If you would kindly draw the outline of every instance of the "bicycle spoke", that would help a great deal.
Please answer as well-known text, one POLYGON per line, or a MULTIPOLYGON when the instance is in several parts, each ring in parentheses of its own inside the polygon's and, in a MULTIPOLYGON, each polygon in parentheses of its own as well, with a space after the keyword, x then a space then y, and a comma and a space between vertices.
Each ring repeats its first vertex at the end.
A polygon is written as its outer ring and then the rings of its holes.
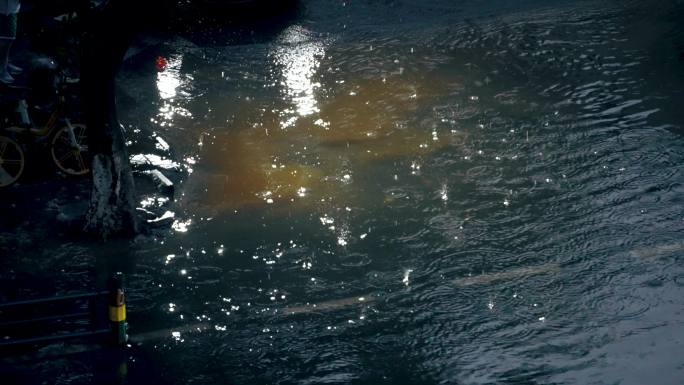
POLYGON ((85 171, 87 168, 83 157, 80 153, 76 155, 80 169, 77 171, 81 172, 85 171))
POLYGON ((74 152, 70 151, 67 152, 67 153, 58 159, 58 161, 60 164, 64 162, 67 159, 74 156, 74 152))
POLYGON ((77 137, 77 143, 80 145, 86 137, 86 132, 85 128, 80 128, 80 131, 78 136, 77 137))
POLYGON ((71 142, 68 136, 69 135, 64 135, 60 134, 59 139, 60 142, 67 146, 71 146, 71 142))
POLYGON ((7 146, 9 142, 4 140, 2 140, 2 142, 0 144, 0 156, 1 158, 4 154, 6 150, 7 146))
POLYGON ((5 164, 18 164, 18 165, 22 164, 22 160, 20 159, 3 159, 2 163, 5 164))

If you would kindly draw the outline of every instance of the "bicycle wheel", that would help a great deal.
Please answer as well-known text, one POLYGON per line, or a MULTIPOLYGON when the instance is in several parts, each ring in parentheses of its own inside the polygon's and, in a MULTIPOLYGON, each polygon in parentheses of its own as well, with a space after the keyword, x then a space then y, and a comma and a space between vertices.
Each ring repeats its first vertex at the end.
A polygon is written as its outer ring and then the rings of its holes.
POLYGON ((18 180, 22 174, 24 169, 25 163, 24 153, 20 146, 13 140, 4 136, 0 136, 0 188, 9 186, 18 180))
POLYGON ((86 132, 86 126, 81 124, 72 124, 73 133, 77 143, 72 143, 68 126, 61 127, 53 136, 50 143, 50 150, 53 161, 59 170, 69 175, 76 176, 86 175, 90 170, 87 161, 87 154, 88 150, 86 132))

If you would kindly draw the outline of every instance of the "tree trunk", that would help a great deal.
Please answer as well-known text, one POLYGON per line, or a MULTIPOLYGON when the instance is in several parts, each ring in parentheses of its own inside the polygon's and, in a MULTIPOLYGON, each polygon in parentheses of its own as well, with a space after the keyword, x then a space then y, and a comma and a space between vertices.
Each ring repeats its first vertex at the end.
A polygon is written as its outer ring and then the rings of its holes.
POLYGON ((117 117, 115 95, 115 77, 127 49, 136 31, 135 23, 131 24, 131 13, 136 11, 129 0, 114 1, 109 2, 104 8, 91 16, 88 32, 83 41, 81 71, 84 104, 87 126, 93 184, 89 208, 86 217, 86 231, 104 239, 116 236, 132 236, 140 230, 136 214, 136 193, 122 129, 117 117))
MULTIPOLYGON (((135 212, 135 188, 127 153, 123 145, 123 139, 118 134, 119 138, 115 139, 110 153, 102 153, 94 154, 91 165, 93 184, 89 208, 87 213, 85 230, 104 239, 118 235, 127 236, 136 234, 139 229, 138 221, 135 212)), ((114 132, 121 130, 110 124, 105 130, 114 132)))

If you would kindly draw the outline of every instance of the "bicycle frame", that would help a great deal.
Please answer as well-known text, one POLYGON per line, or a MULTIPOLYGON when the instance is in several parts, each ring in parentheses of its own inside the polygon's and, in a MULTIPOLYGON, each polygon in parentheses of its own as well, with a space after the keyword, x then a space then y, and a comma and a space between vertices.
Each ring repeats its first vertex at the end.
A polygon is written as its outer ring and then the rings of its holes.
MULTIPOLYGON (((52 104, 41 113, 40 121, 46 123, 38 125, 31 116, 31 112, 39 112, 39 109, 29 108, 26 97, 22 94, 10 99, 16 102, 16 107, 8 106, 3 104, 3 111, 18 113, 20 118, 18 122, 7 115, 8 125, 0 128, 0 178, 0 187, 6 187, 12 184, 22 176, 26 159, 24 152, 32 152, 39 147, 47 150, 58 170, 69 176, 81 176, 89 173, 86 126, 82 124, 73 124, 69 116, 70 108, 67 89, 69 79, 59 85, 56 103, 52 104)), ((20 89, 20 93, 29 89, 20 89)))
POLYGON ((68 131, 70 140, 72 145, 75 146, 79 145, 78 144, 74 133, 74 130, 73 126, 72 126, 69 118, 64 118, 65 123, 66 125, 69 129, 68 131))
MULTIPOLYGON (((22 116, 22 120, 25 120, 31 127, 26 129, 34 137, 42 138, 49 137, 57 126, 61 116, 63 115, 61 105, 63 103, 61 100, 58 106, 54 108, 45 124, 41 127, 35 126, 28 110, 28 106, 25 100, 23 99, 19 101, 19 112, 22 116)), ((62 119, 68 128, 68 132, 71 145, 76 146, 78 145, 70 119, 66 117, 62 119)))
POLYGON ((53 161, 59 170, 68 175, 77 176, 83 175, 89 172, 89 168, 84 157, 88 147, 84 140, 85 126, 81 124, 72 124, 71 119, 65 116, 66 108, 65 99, 60 96, 58 104, 52 108, 44 124, 37 126, 30 115, 26 100, 22 99, 18 100, 18 107, 15 111, 19 113, 24 126, 10 126, 3 129, 11 135, 8 137, 2 136, 1 144, 6 147, 11 145, 17 159, 4 160, 0 153, 0 169, 3 163, 20 161, 22 163, 20 168, 14 172, 4 174, 5 183, 0 183, 0 187, 8 186, 18 179, 23 170, 24 152, 38 146, 48 149, 53 161), (25 138, 21 145, 11 139, 12 137, 25 138))

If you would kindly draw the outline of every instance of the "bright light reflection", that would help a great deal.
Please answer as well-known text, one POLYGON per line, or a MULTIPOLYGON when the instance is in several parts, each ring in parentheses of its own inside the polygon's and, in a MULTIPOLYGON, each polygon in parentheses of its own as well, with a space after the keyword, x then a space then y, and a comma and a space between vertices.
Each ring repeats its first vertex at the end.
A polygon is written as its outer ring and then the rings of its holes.
POLYGON ((406 271, 405 269, 404 275, 402 280, 402 284, 403 282, 405 286, 409 286, 409 280, 410 274, 414 271, 411 269, 407 269, 406 271))
POLYGON ((157 77, 157 86, 161 99, 170 99, 176 96, 177 92, 177 88, 181 85, 180 70, 183 58, 182 55, 177 55, 167 59, 167 65, 163 71, 158 72, 157 77))
POLYGON ((172 331, 171 334, 172 337, 175 341, 180 342, 184 342, 184 339, 181 338, 181 333, 177 331, 172 331))
MULTIPOLYGON (((325 54, 325 44, 321 41, 313 40, 307 30, 299 26, 292 26, 284 31, 279 40, 278 44, 272 53, 275 63, 282 66, 282 79, 280 84, 284 87, 286 93, 294 104, 295 111, 289 110, 282 111, 284 115, 295 113, 299 116, 307 116, 319 111, 315 95, 316 90, 320 87, 320 83, 313 81, 313 77, 320 64, 320 60, 325 54)), ((296 122, 297 116, 283 116, 282 128, 290 127, 296 122)))
POLYGON ((169 159, 167 159, 155 154, 135 154, 130 157, 130 162, 135 165, 149 165, 161 168, 168 169, 179 169, 179 164, 169 159))
POLYGON ((170 219, 175 217, 175 213, 170 211, 166 211, 163 215, 154 219, 151 219, 146 222, 151 223, 153 223, 163 221, 163 220, 170 219))
POLYGON ((189 227, 193 220, 189 219, 187 221, 183 221, 177 220, 174 221, 171 227, 176 231, 179 232, 187 232, 189 227))
POLYGON ((148 208, 154 206, 156 206, 160 207, 167 203, 170 199, 166 197, 145 197, 140 203, 141 207, 144 208, 148 208))
POLYGON ((157 86, 162 103, 159 109, 158 117, 162 119, 159 121, 152 119, 153 123, 158 123, 162 126, 171 125, 173 118, 176 114, 187 117, 191 117, 191 113, 184 108, 172 105, 174 99, 178 94, 178 88, 183 84, 184 78, 192 80, 192 76, 187 74, 181 75, 181 70, 183 59, 183 55, 176 55, 167 59, 167 64, 163 71, 158 72, 157 77, 157 86))

